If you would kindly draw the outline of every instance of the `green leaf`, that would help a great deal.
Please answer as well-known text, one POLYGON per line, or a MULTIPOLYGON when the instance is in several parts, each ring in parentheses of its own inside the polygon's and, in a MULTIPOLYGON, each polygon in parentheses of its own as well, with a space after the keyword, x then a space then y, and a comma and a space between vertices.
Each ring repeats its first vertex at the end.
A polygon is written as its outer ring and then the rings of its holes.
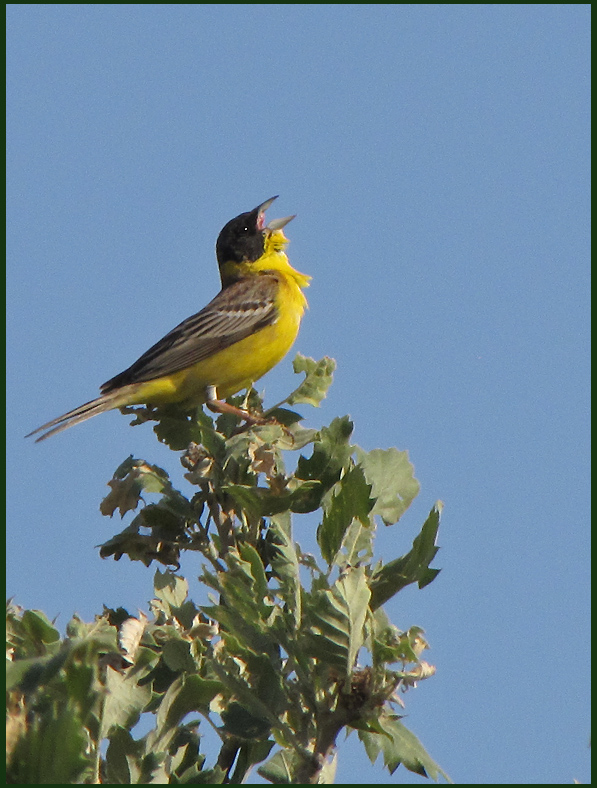
POLYGON ((366 481, 362 469, 356 466, 343 476, 324 514, 323 520, 317 531, 317 540, 323 556, 327 563, 331 565, 341 545, 345 534, 353 519, 357 519, 364 525, 369 526, 369 514, 374 503, 370 497, 371 487, 366 481))
POLYGON ((253 740, 244 742, 239 750, 234 772, 230 781, 231 784, 240 784, 245 783, 250 769, 253 765, 262 761, 268 756, 275 742, 269 740, 253 740))
POLYGON ((21 619, 23 628, 34 642, 47 644, 54 643, 60 640, 60 634, 49 621, 43 612, 36 610, 25 610, 21 619))
POLYGON ((342 540, 341 555, 336 555, 335 561, 341 569, 359 564, 370 563, 373 553, 372 547, 373 541, 374 529, 370 523, 365 526, 357 519, 353 519, 342 540))
POLYGON ((284 529, 276 518, 272 518, 268 534, 274 545, 275 552, 271 560, 272 568, 280 583, 279 593, 285 603, 286 610, 292 617, 292 631, 297 630, 301 617, 301 587, 298 558, 296 548, 290 536, 284 529))
POLYGON ((238 506, 246 510, 249 518, 268 517, 288 512, 307 513, 315 510, 320 507, 322 497, 325 491, 320 483, 315 481, 299 481, 292 478, 287 487, 281 490, 269 488, 234 485, 222 485, 222 489, 231 494, 238 506))
POLYGON ((267 762, 267 763, 257 769, 258 774, 273 784, 293 784, 295 773, 300 766, 302 761, 298 753, 291 750, 279 750, 267 762))
POLYGON ((350 676, 365 637, 364 626, 366 620, 370 595, 364 567, 355 567, 346 571, 329 590, 315 594, 310 598, 309 613, 310 628, 306 648, 311 654, 325 663, 340 669, 346 677, 350 676))
POLYGON ((345 603, 349 625, 350 636, 348 645, 347 672, 350 673, 356 662, 359 651, 364 641, 364 628, 370 596, 370 592, 367 585, 364 567, 358 567, 345 572, 337 581, 333 590, 337 590, 345 603))
POLYGON ((288 726, 282 721, 282 714, 286 706, 286 697, 282 681, 282 676, 279 665, 274 665, 267 655, 255 654, 241 647, 233 648, 234 645, 228 637, 225 641, 229 651, 228 657, 212 663, 214 671, 238 702, 256 720, 267 722, 268 728, 274 727, 288 732, 288 726), (242 673, 238 665, 239 658, 244 661, 247 667, 242 673))
POLYGON ((263 505, 259 489, 254 486, 235 484, 222 484, 221 489, 232 497, 238 510, 245 512, 250 522, 256 522, 263 514, 263 505))
POLYGON ((221 682, 214 679, 205 679, 196 675, 185 676, 183 682, 184 692, 176 708, 173 713, 177 714, 179 721, 183 719, 185 715, 192 711, 198 711, 204 714, 208 713, 210 704, 216 696, 224 691, 224 687, 221 682))
POLYGON ((55 676, 68 658, 71 649, 64 647, 55 655, 48 654, 42 657, 21 659, 6 662, 6 688, 11 689, 17 686, 25 693, 32 693, 55 676))
POLYGON ((301 455, 298 461, 295 475, 297 479, 321 482, 325 490, 331 488, 339 479, 343 471, 349 468, 354 447, 349 442, 353 429, 353 425, 349 418, 346 416, 341 418, 335 418, 328 427, 324 427, 320 430, 318 439, 314 441, 312 454, 310 458, 306 458, 301 455))
POLYGON ((77 661, 72 661, 68 664, 65 684, 67 689, 70 701, 75 704, 82 719, 85 719, 87 714, 92 710, 100 691, 100 687, 97 681, 97 666, 95 660, 90 664, 84 664, 77 661))
POLYGON ((62 710, 52 709, 43 716, 37 715, 33 718, 25 734, 17 741, 7 771, 7 782, 24 785, 43 784, 54 784, 61 785, 79 782, 83 772, 91 767, 91 759, 86 753, 88 741, 81 720, 72 708, 65 708, 62 710))
MULTIPOLYGON (((183 410, 180 417, 173 417, 185 421, 190 418, 189 425, 191 432, 186 434, 181 433, 168 436, 162 435, 166 443, 170 438, 179 448, 174 450, 186 450, 193 454, 194 450, 199 449, 204 456, 212 458, 219 462, 223 459, 226 441, 226 436, 215 429, 213 419, 199 406, 190 417, 183 410)), ((180 429, 185 431, 188 427, 183 424, 180 429)), ((154 430, 159 430, 159 424, 154 430)), ((171 428, 166 424, 167 429, 171 428)))
POLYGON ((100 557, 105 558, 113 555, 115 560, 119 560, 124 554, 128 555, 129 559, 142 561, 146 566, 150 566, 153 560, 157 560, 166 565, 178 566, 179 552, 176 547, 160 540, 158 536, 152 535, 139 534, 139 529, 143 524, 142 518, 136 517, 131 524, 120 533, 116 535, 100 546, 100 557))
POLYGON ((259 554, 252 545, 245 543, 239 545, 239 552, 243 560, 250 565, 254 591, 257 598, 265 599, 269 592, 267 580, 262 560, 259 554))
POLYGON ((138 683, 139 676, 134 672, 130 671, 123 675, 109 667, 106 672, 105 686, 106 694, 104 701, 101 721, 99 738, 102 739, 107 737, 114 726, 119 726, 126 729, 134 726, 150 701, 152 694, 150 686, 143 686, 138 683))
POLYGON ((419 492, 420 484, 414 476, 414 468, 408 458, 408 452, 391 448, 386 450, 376 449, 369 452, 363 451, 360 447, 356 447, 356 454, 359 465, 363 468, 367 481, 372 487, 372 497, 376 500, 371 514, 380 516, 386 525, 396 523, 412 502, 419 492))
POLYGON ((448 776, 430 757, 417 737, 405 727, 395 715, 381 715, 380 722, 386 735, 382 735, 359 730, 358 734, 364 744, 371 761, 374 763, 380 751, 383 753, 384 763, 392 775, 401 763, 410 771, 432 779, 437 782, 440 774, 448 783, 452 782, 448 776))
POLYGON ((268 417, 276 420, 280 424, 286 427, 290 427, 296 424, 304 418, 297 412, 281 407, 275 407, 268 410, 267 413, 268 417))
POLYGON ((163 601, 171 609, 176 608, 180 608, 186 599, 188 594, 188 583, 186 579, 167 570, 162 572, 157 568, 154 578, 154 590, 157 598, 163 601))
POLYGON ((419 627, 413 626, 406 632, 401 632, 398 628, 391 624, 383 608, 378 607, 372 616, 371 647, 374 666, 396 662, 402 662, 404 667, 407 663, 416 663, 420 665, 420 655, 428 646, 427 642, 424 637, 424 631, 419 627))
MULTIPOLYGON (((391 739, 391 734, 385 731, 379 719, 373 716, 367 717, 360 717, 350 722, 349 727, 361 731, 371 733, 376 733, 387 736, 391 739)), ((372 763, 374 763, 381 749, 381 744, 379 739, 375 737, 371 737, 368 741, 368 746, 364 747, 372 763)))
POLYGON ((272 445, 274 444, 284 436, 284 430, 280 425, 274 424, 268 424, 261 426, 254 426, 250 429, 246 429, 228 438, 225 445, 226 453, 226 463, 232 458, 238 462, 240 466, 244 465, 254 456, 255 452, 264 449, 272 451, 272 445))
POLYGON ((182 775, 180 780, 181 784, 187 782, 190 784, 223 784, 227 776, 227 771, 217 766, 212 769, 205 769, 200 771, 196 777, 193 777, 188 780, 185 780, 185 775, 182 775))
POLYGON ((162 651, 162 655, 164 662, 171 671, 180 672, 184 671, 189 672, 196 670, 197 666, 191 654, 191 645, 190 641, 179 639, 171 636, 164 644, 162 651))
POLYGON ((203 432, 198 422, 196 413, 190 414, 184 412, 180 407, 175 405, 160 408, 155 410, 155 418, 159 421, 153 428, 159 441, 166 444, 174 451, 185 451, 190 443, 201 443, 203 438, 203 432))
POLYGON ((250 739, 261 738, 268 735, 271 728, 270 720, 254 715, 240 704, 234 701, 229 703, 226 709, 221 712, 221 716, 226 732, 234 736, 245 739, 250 739))
POLYGON ((219 622, 226 632, 225 637, 227 641, 233 636, 246 648, 251 649, 256 653, 275 654, 277 649, 274 638, 270 632, 272 607, 256 589, 255 582, 250 564, 229 553, 227 557, 228 571, 214 575, 204 570, 201 580, 222 595, 222 604, 210 606, 201 606, 201 610, 209 617, 219 622))
POLYGON ((17 751, 11 763, 9 774, 14 778, 9 781, 23 785, 49 784, 54 785, 66 785, 79 782, 79 778, 90 766, 90 758, 86 754, 87 738, 81 721, 69 711, 65 711, 52 721, 35 728, 17 744, 17 751), (27 773, 20 779, 15 779, 14 766, 20 767, 27 773))
POLYGON ((179 608, 173 608, 172 611, 176 619, 182 626, 185 630, 189 630, 193 627, 193 623, 199 611, 196 605, 191 600, 187 599, 179 608))
POLYGON ((320 403, 325 397, 332 381, 336 363, 334 359, 325 357, 319 361, 304 356, 298 353, 293 362, 294 373, 304 372, 306 376, 302 384, 284 401, 291 405, 305 403, 318 407, 320 403))
POLYGON ((147 750, 157 752, 167 749, 178 732, 178 727, 183 718, 190 712, 195 711, 205 714, 209 712, 209 704, 217 694, 223 691, 224 687, 220 681, 203 679, 196 675, 182 675, 173 681, 165 693, 156 713, 156 727, 147 736, 147 750))
POLYGON ((176 495, 176 497, 163 497, 159 502, 148 504, 142 508, 138 515, 140 527, 152 529, 152 535, 164 540, 174 541, 181 540, 183 544, 186 536, 185 530, 189 524, 196 521, 194 513, 186 500, 187 507, 181 505, 181 496, 176 495))
POLYGON ((439 501, 431 511, 418 536, 414 539, 411 551, 407 554, 384 565, 372 575, 369 585, 371 592, 371 609, 375 610, 406 586, 417 581, 420 589, 431 582, 441 570, 428 567, 439 549, 436 545, 436 541, 443 504, 439 501))
POLYGON ((338 759, 338 753, 336 750, 330 759, 325 759, 318 776, 318 784, 333 784, 335 781, 335 777, 337 769, 338 759))
POLYGON ((139 762, 143 753, 143 742, 134 740, 129 731, 119 727, 115 727, 111 734, 106 754, 106 775, 108 784, 138 784, 141 772, 139 762))
POLYGON ((134 460, 131 455, 116 471, 113 478, 108 484, 112 491, 104 498, 100 505, 100 510, 103 515, 112 517, 117 508, 122 518, 127 511, 136 509, 141 498, 141 492, 171 492, 171 487, 168 475, 165 471, 157 466, 149 464, 142 460, 134 460))
POLYGON ((180 726, 178 735, 174 739, 173 746, 179 748, 172 758, 170 766, 170 781, 174 783, 172 772, 174 772, 179 784, 192 784, 196 783, 207 757, 200 753, 200 746, 201 738, 198 733, 198 725, 193 721, 180 726))
MULTIPOLYGON (((75 614, 69 623, 68 627, 69 631, 68 634, 74 645, 91 646, 96 653, 117 650, 118 646, 117 639, 117 628, 109 619, 109 610, 104 607, 104 614, 100 617, 96 618, 91 624, 83 624, 76 635, 72 633, 75 626, 75 621, 82 623, 75 614)), ((127 612, 120 608, 119 611, 127 612)), ((65 645, 70 641, 66 641, 63 645, 65 645)))
POLYGON ((187 675, 176 680, 169 689, 160 706, 158 720, 164 728, 172 728, 178 725, 187 714, 193 711, 207 713, 209 705, 213 698, 224 690, 224 686, 220 681, 212 679, 204 679, 196 675, 187 675))

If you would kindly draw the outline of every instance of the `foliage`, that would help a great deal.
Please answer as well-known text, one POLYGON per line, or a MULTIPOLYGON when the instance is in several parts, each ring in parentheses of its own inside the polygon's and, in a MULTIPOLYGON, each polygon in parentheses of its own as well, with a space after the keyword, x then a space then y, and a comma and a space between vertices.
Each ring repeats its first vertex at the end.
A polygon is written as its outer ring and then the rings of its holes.
POLYGON ((116 471, 100 510, 106 515, 136 513, 130 524, 100 547, 100 555, 163 564, 156 572, 149 616, 108 608, 90 624, 73 617, 64 639, 41 612, 7 605, 7 737, 9 783, 241 783, 256 764, 260 775, 272 783, 333 783, 336 745, 340 732, 355 732, 372 762, 380 755, 391 774, 400 766, 433 779, 448 778, 401 722, 401 693, 435 672, 420 656, 428 644, 419 626, 402 632, 390 623, 382 605, 408 584, 428 585, 440 571, 429 566, 435 555, 441 504, 435 505, 408 553, 387 563, 373 560, 375 527, 395 525, 420 488, 406 453, 394 449, 366 452, 350 442, 353 426, 346 416, 317 431, 300 426, 301 416, 286 405, 319 404, 330 384, 335 362, 327 358, 318 362, 298 356, 294 371, 305 373, 305 380, 286 400, 264 414, 256 391, 231 401, 262 415, 261 423, 244 427, 235 416, 222 415, 215 422, 200 409, 190 415, 173 408, 135 410, 135 423, 154 419, 157 438, 183 455, 181 460, 194 492, 189 498, 175 488, 165 470, 130 456, 116 471), (178 574, 182 552, 199 553, 204 562, 200 578, 210 595, 200 606, 189 598, 187 581, 178 574), (318 512, 317 540, 322 559, 303 552, 292 536, 291 515, 318 512), (220 750, 210 761, 201 748, 200 729, 207 724, 220 738, 220 750), (304 448, 293 472, 286 471, 283 454, 304 448), (153 726, 143 736, 133 731, 142 714, 150 717, 153 726))

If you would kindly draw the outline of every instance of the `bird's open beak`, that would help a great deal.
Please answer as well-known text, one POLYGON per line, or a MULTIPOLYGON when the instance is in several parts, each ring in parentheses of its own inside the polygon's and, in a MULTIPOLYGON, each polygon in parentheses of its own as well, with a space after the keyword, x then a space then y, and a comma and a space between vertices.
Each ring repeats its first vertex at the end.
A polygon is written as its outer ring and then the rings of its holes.
POLYGON ((255 210, 257 213, 257 229, 262 230, 265 225, 265 212, 272 204, 278 197, 278 194, 259 205, 255 210))
POLYGON ((296 215, 292 215, 290 216, 273 220, 267 224, 267 229, 273 232, 277 230, 280 230, 288 224, 291 220, 295 218, 296 215))
POLYGON ((296 215, 273 220, 266 225, 264 215, 266 211, 278 197, 278 194, 263 203, 257 207, 258 218, 257 225, 260 230, 265 228, 273 232, 280 230, 288 224, 296 215))

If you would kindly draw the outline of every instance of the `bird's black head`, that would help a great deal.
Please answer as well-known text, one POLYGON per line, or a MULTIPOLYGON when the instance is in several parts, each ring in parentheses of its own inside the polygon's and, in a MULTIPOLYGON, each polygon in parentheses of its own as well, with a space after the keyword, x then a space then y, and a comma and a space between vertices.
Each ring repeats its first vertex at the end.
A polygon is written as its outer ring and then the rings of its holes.
POLYGON ((254 262, 263 254, 265 240, 264 231, 264 214, 268 207, 272 204, 276 197, 272 197, 249 212, 243 213, 228 222, 221 231, 218 237, 216 245, 216 256, 220 268, 227 263, 240 263, 244 261, 254 262))

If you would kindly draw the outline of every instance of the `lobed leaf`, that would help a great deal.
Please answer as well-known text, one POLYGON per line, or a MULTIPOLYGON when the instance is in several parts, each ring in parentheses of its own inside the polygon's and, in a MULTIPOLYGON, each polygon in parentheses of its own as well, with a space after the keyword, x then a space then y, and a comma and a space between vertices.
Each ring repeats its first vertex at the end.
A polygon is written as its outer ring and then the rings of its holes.
POLYGON ((431 511, 418 536, 414 539, 411 551, 405 555, 386 564, 373 574, 369 584, 371 591, 371 609, 375 610, 407 585, 417 582, 420 589, 434 580, 441 570, 428 567, 439 549, 436 545, 436 541, 443 504, 439 501, 431 511))
POLYGON ((305 372, 306 378, 301 384, 285 401, 290 405, 305 403, 318 407, 320 403, 325 397, 331 385, 336 364, 335 360, 325 356, 319 362, 298 353, 293 362, 293 368, 295 373, 305 372))
POLYGON ((106 694, 103 704, 99 739, 106 738, 114 726, 129 728, 136 724, 140 716, 150 701, 152 696, 151 687, 138 684, 139 676, 133 672, 123 674, 109 667, 106 672, 105 684, 106 694))
POLYGON ((21 622, 23 630, 28 634, 31 640, 45 644, 56 643, 60 638, 60 634, 56 628, 51 624, 43 612, 36 610, 25 610, 22 615, 21 622))
POLYGON ((365 526, 370 526, 369 514, 375 502, 370 497, 371 485, 367 484, 362 470, 359 466, 355 466, 343 476, 336 489, 330 503, 326 506, 322 522, 317 531, 317 540, 323 556, 330 566, 340 548, 347 529, 355 519, 365 526))
POLYGON ((188 583, 186 579, 167 570, 162 572, 157 568, 154 578, 154 591, 157 597, 168 606, 169 609, 180 608, 186 599, 188 594, 188 583))
MULTIPOLYGON (((160 442, 165 444, 174 451, 185 451, 190 443, 199 443, 203 441, 204 433, 199 420, 199 413, 204 414, 201 407, 194 414, 187 414, 178 406, 170 406, 157 409, 155 417, 159 420, 153 429, 160 442)), ((211 425, 211 419, 206 416, 211 425)))
POLYGON ((397 522, 418 494, 420 489, 420 484, 414 476, 414 468, 408 458, 408 452, 391 448, 386 450, 378 449, 367 452, 356 446, 356 454, 359 465, 363 468, 366 478, 372 489, 372 497, 376 500, 372 510, 372 515, 379 515, 387 526, 397 522))
POLYGON ((353 429, 353 424, 347 416, 340 418, 335 418, 328 427, 322 428, 313 444, 313 451, 311 457, 307 458, 301 455, 298 461, 295 475, 297 479, 317 481, 321 483, 325 492, 329 489, 339 480, 342 473, 350 467, 352 454, 355 448, 349 442, 353 429))
POLYGON ((448 776, 428 754, 417 737, 404 726, 396 715, 382 714, 379 721, 385 735, 359 730, 358 735, 363 742, 367 753, 373 764, 381 751, 383 755, 384 763, 392 775, 401 763, 410 771, 432 779, 437 782, 440 774, 448 783, 452 782, 448 776))
POLYGON ((310 624, 307 634, 308 643, 306 650, 321 661, 340 670, 343 676, 349 677, 353 669, 365 636, 364 627, 367 615, 370 596, 364 567, 355 567, 345 571, 332 587, 325 591, 314 594, 309 598, 308 620, 310 624))
POLYGON ((368 564, 372 558, 373 540, 374 530, 371 523, 363 525, 359 519, 353 519, 343 538, 341 548, 341 554, 336 554, 335 563, 342 569, 359 564, 368 564))
POLYGON ((135 460, 131 455, 116 471, 113 478, 108 484, 112 491, 104 498, 100 505, 101 513, 111 517, 117 508, 122 518, 129 511, 136 509, 141 498, 142 491, 163 493, 172 491, 167 472, 155 465, 151 465, 142 460, 135 460))
POLYGON ((286 612, 292 616, 293 630, 296 630, 301 619, 302 606, 301 601, 301 586, 298 557, 296 548, 290 536, 283 528, 276 518, 272 518, 269 531, 275 550, 271 560, 272 568, 280 584, 279 594, 285 604, 286 612))

